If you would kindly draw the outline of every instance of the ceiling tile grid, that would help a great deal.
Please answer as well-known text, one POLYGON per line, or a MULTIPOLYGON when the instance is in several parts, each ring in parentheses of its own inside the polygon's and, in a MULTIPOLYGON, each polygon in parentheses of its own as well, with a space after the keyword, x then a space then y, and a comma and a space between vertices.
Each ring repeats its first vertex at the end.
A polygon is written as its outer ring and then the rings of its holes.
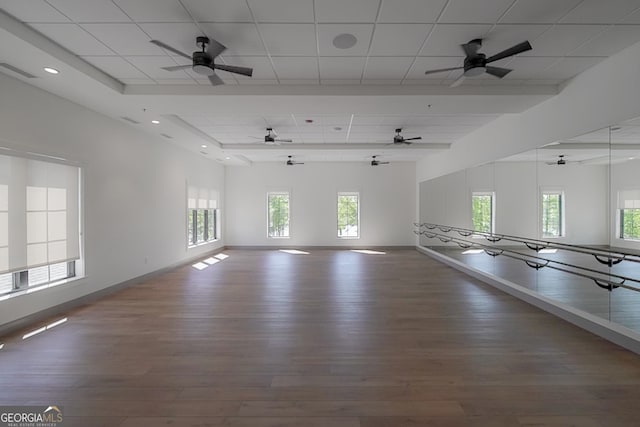
MULTIPOLYGON (((459 45, 475 38, 485 38, 481 52, 490 55, 526 39, 532 43, 534 49, 512 59, 508 68, 526 62, 527 70, 515 70, 503 82, 488 76, 473 84, 509 84, 524 79, 529 84, 568 79, 590 66, 640 40, 640 0, 516 0, 321 0, 32 0, 28 1, 0 0, 0 7, 51 39, 117 79, 148 78, 159 84, 184 78, 185 71, 176 71, 170 79, 164 70, 151 68, 165 66, 162 61, 142 57, 177 56, 150 43, 151 38, 160 40, 188 54, 196 50, 195 36, 205 34, 228 46, 220 59, 222 63, 255 66, 254 79, 221 75, 221 79, 238 84, 448 84, 457 73, 424 76, 426 69, 461 66, 464 58, 459 45), (342 34, 353 34, 356 44, 346 49, 334 46, 334 38, 342 34), (564 66, 551 66, 551 58, 600 58, 592 60, 559 61, 564 66)), ((197 83, 203 81, 201 76, 185 73, 197 83)))

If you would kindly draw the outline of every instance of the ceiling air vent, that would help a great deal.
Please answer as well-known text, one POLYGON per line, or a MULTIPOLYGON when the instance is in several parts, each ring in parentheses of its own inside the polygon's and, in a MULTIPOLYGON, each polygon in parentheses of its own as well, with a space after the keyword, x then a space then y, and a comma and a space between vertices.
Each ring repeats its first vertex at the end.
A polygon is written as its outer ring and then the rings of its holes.
POLYGON ((163 133, 161 133, 161 137, 162 136, 168 139, 173 139, 173 137, 167 134, 163 133))
POLYGON ((2 67, 26 78, 36 78, 36 76, 29 73, 25 71, 15 67, 7 63, 0 63, 0 67, 2 67))
POLYGON ((134 124, 140 124, 140 122, 133 119, 129 117, 124 116, 120 117, 124 120, 134 124))

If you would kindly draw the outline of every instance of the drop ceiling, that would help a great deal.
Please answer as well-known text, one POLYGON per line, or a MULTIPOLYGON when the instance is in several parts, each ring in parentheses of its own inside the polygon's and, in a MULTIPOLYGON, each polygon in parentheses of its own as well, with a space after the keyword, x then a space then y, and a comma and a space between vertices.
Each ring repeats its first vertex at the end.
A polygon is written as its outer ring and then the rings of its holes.
POLYGON ((441 149, 503 114, 519 113, 559 92, 562 83, 625 48, 640 41, 640 1, 636 0, 151 0, 0 0, 0 60, 36 76, 33 80, 1 67, 1 72, 115 118, 128 117, 141 123, 137 126, 149 132, 168 135, 171 142, 199 152, 207 144, 206 156, 231 161, 277 161, 287 150, 293 154, 305 152, 309 160, 350 160, 384 152, 391 160, 413 160, 441 149), (252 79, 219 71, 225 87, 210 87, 208 80, 190 70, 169 72, 160 68, 189 62, 148 42, 155 38, 188 53, 196 50, 195 37, 204 33, 229 47, 218 60, 223 63, 255 68, 252 79), (502 80, 489 76, 466 80, 460 88, 449 88, 460 72, 424 75, 425 69, 461 66, 464 59, 459 45, 475 38, 484 38, 482 52, 492 54, 526 39, 533 45, 533 50, 496 63, 515 70, 502 80), (282 137, 294 139, 292 146, 258 146, 267 126, 274 127, 282 137), (396 127, 403 127, 405 136, 422 136, 423 140, 410 146, 389 146, 396 127), (332 39, 341 34, 353 34, 358 42, 348 50, 335 47, 332 39), (46 65, 55 65, 63 71, 55 79, 40 72, 46 65), (149 125, 151 118, 161 118, 161 125, 149 125))

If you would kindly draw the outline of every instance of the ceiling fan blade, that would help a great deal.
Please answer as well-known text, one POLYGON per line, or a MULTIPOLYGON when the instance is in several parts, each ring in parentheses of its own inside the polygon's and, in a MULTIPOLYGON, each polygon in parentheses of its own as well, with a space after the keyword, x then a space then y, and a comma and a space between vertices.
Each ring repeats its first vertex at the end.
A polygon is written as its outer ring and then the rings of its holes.
POLYGON ((425 72, 426 75, 443 72, 447 71, 451 71, 465 68, 463 67, 454 67, 450 68, 438 69, 433 70, 429 70, 425 72))
POLYGON ((489 74, 499 78, 503 78, 504 77, 513 70, 511 69, 504 68, 491 66, 486 66, 485 70, 487 74, 489 74))
POLYGON ((419 140, 423 139, 421 138, 423 137, 413 137, 411 138, 404 138, 404 141, 419 140))
POLYGON ((224 85, 224 83, 220 77, 215 74, 208 76, 208 78, 212 85, 215 86, 220 85, 224 85))
POLYGON ((192 68, 192 65, 181 65, 177 66, 173 66, 165 67, 160 67, 164 70, 169 71, 175 71, 185 69, 192 68))
POLYGON ((530 50, 532 50, 532 47, 528 41, 523 41, 525 42, 520 43, 494 55, 486 59, 486 63, 490 63, 505 58, 530 50))
POLYGON ((209 38, 209 46, 207 50, 207 54, 208 52, 210 56, 214 58, 221 54, 221 53, 227 49, 226 46, 225 46, 216 40, 212 38, 209 38))
POLYGON ((250 77, 252 76, 253 70, 252 68, 236 66, 227 65, 223 64, 216 64, 218 63, 214 64, 214 68, 233 73, 244 75, 250 77))
POLYGON ((189 55, 178 50, 158 40, 151 40, 150 42, 164 49, 172 52, 176 54, 184 57, 191 60, 192 59, 191 55, 189 55))
POLYGON ((456 87, 462 84, 466 78, 464 74, 461 75, 461 76, 450 85, 450 87, 456 87))
POLYGON ((478 52, 482 45, 482 39, 475 39, 465 44, 460 45, 464 52, 467 57, 472 57, 476 56, 478 52))
POLYGON ((275 141, 280 142, 284 142, 291 143, 294 141, 291 139, 275 139, 275 141))

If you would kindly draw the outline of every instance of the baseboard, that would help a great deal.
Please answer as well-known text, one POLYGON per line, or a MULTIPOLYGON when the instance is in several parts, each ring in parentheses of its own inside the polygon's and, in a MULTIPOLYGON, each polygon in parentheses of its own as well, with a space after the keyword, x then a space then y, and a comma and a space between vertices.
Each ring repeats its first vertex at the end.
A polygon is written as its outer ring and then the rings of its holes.
POLYGON ((411 245, 393 246, 364 246, 360 245, 338 246, 316 246, 294 245, 288 245, 285 244, 281 245, 267 245, 263 246, 241 245, 230 245, 226 246, 227 249, 250 250, 272 250, 285 249, 314 250, 368 250, 388 251, 397 250, 415 250, 416 246, 411 245))
POLYGON ((424 254, 484 282, 498 289, 590 332, 640 355, 640 334, 630 329, 557 301, 551 299, 509 281, 474 268, 452 258, 422 246, 416 246, 415 249, 424 254))
POLYGON ((0 326, 0 338, 14 333, 27 327, 36 325, 52 317, 58 316, 64 313, 81 306, 93 303, 105 297, 127 288, 131 287, 165 273, 176 268, 193 263, 193 262, 219 253, 225 250, 227 247, 218 248, 206 253, 197 255, 154 271, 127 280, 107 287, 103 289, 46 309, 26 316, 7 323, 0 326))

